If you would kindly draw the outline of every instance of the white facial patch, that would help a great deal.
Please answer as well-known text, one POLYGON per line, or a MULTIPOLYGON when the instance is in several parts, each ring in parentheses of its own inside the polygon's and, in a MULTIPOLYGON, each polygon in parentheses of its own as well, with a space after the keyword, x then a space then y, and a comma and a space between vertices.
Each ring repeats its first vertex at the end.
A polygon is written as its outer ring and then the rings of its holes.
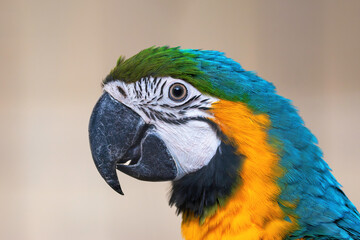
POLYGON ((213 118, 212 114, 208 111, 212 104, 219 100, 215 98, 201 93, 189 83, 179 79, 174 79, 170 77, 158 78, 149 77, 138 81, 138 82, 126 84, 125 82, 117 80, 107 83, 104 88, 111 96, 132 109, 140 115, 146 123, 154 125, 158 134, 165 143, 169 151, 172 155, 176 163, 178 170, 177 180, 178 179, 189 173, 194 172, 207 165, 215 154, 221 142, 216 133, 207 120, 213 118), (186 97, 180 101, 173 100, 169 95, 174 84, 180 84, 184 86, 186 90, 186 97))
POLYGON ((215 154, 220 142, 213 129, 206 122, 198 121, 190 121, 182 125, 160 124, 157 127, 158 133, 167 146, 169 151, 177 162, 178 168, 178 179, 189 173, 196 171, 208 164, 211 159, 215 154))

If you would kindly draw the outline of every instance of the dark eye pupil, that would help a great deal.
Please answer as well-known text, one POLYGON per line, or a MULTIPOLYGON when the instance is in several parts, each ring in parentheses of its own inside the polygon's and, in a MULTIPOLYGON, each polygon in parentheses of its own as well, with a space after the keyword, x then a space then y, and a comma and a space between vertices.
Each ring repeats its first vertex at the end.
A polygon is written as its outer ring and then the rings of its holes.
POLYGON ((169 97, 171 100, 179 102, 185 100, 187 96, 187 91, 186 87, 182 84, 178 83, 174 83, 174 84, 170 86, 169 93, 169 97))
POLYGON ((183 87, 179 86, 174 86, 172 92, 173 96, 177 98, 181 98, 179 97, 183 96, 184 91, 183 87))

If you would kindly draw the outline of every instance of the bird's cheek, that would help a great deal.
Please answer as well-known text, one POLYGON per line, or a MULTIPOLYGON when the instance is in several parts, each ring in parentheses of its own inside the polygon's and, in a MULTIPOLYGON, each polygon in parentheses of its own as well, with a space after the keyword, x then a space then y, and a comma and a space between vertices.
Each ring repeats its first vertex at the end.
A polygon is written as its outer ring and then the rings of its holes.
POLYGON ((209 162, 215 154, 221 142, 221 141, 207 122, 193 120, 180 125, 164 124, 157 126, 157 132, 166 145, 168 150, 175 160, 177 167, 177 174, 176 181, 185 175, 197 171, 208 164, 209 162))

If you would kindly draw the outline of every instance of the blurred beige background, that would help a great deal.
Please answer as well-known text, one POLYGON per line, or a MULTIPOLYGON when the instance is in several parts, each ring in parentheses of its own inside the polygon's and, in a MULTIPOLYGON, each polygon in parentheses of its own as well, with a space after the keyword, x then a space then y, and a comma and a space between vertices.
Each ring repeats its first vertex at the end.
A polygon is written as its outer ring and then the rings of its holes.
POLYGON ((360 111, 360 1, 267 1, 168 1, 135 1, 67 0, 63 1, 33 0, 0 0, 0 132, 1 167, 0 172, 0 239, 55 239, 115 239, 181 239, 180 230, 181 220, 167 204, 170 183, 149 183, 137 181, 122 174, 119 176, 125 194, 123 198, 108 187, 97 172, 90 154, 87 129, 91 110, 101 93, 100 83, 114 65, 120 54, 130 56, 151 45, 165 45, 218 50, 226 52, 228 56, 240 62, 245 69, 257 71, 259 75, 276 85, 280 94, 291 99, 298 108, 307 125, 318 138, 326 159, 334 170, 335 175, 354 204, 360 207, 360 142, 360 111))

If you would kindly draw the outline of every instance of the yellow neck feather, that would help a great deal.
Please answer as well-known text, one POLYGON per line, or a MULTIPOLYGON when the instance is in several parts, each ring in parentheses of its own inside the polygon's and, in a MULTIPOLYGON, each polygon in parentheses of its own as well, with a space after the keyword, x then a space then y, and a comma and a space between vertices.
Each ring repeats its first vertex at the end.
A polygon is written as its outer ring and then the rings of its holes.
POLYGON ((285 214, 280 207, 277 200, 280 193, 280 189, 275 180, 284 174, 278 164, 280 158, 279 157, 276 149, 269 144, 267 130, 271 124, 267 115, 263 114, 256 115, 244 104, 221 100, 213 105, 212 111, 216 121, 225 135, 228 136, 230 141, 237 146, 238 153, 246 157, 239 173, 241 178, 241 184, 229 199, 225 206, 218 209, 214 215, 207 217, 203 223, 200 223, 199 218, 183 219, 182 228, 183 237, 188 240, 233 239, 282 239, 297 228, 296 216, 288 215, 291 222, 284 220, 285 214))

